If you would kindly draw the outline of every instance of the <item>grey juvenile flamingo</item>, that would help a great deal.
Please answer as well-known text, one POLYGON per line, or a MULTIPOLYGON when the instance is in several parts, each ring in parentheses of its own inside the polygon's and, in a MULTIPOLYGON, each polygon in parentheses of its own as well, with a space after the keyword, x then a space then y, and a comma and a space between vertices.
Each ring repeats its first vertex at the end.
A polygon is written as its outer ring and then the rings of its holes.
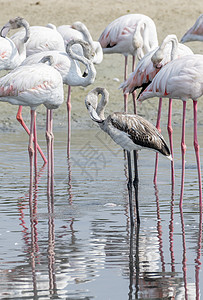
MULTIPOLYGON (((163 137, 154 125, 138 115, 125 113, 115 112, 110 115, 106 118, 104 116, 104 111, 109 99, 109 95, 108 91, 104 88, 97 87, 88 93, 86 97, 85 102, 87 108, 93 121, 97 122, 102 130, 108 134, 114 141, 124 149, 127 150, 128 164, 129 180, 128 184, 129 196, 130 213, 131 225, 135 222, 133 221, 132 198, 132 180, 131 161, 130 152, 139 150, 144 149, 152 150, 160 153, 165 156, 171 160, 172 158, 170 154, 170 151, 163 137), (98 97, 101 93, 102 96, 100 101, 98 104, 98 97)), ((136 196, 136 201, 137 223, 140 223, 138 203, 138 200, 136 196)), ((137 175, 133 182, 134 187, 137 195, 137 189, 138 179, 137 175)))

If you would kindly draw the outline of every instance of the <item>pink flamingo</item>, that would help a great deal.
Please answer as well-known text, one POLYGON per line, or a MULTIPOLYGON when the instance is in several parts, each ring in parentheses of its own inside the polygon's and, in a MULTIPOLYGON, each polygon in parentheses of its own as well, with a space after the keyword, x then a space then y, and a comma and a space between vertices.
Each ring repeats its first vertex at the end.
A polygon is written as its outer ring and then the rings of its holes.
MULTIPOLYGON (((15 17, 17 18, 12 19, 2 27, 1 31, 1 35, 5 37, 11 29, 15 29, 17 28, 24 27, 24 29, 18 31, 9 38, 15 45, 15 46, 20 54, 23 51, 21 62, 28 56, 33 54, 39 52, 50 50, 54 50, 65 51, 63 39, 57 31, 47 27, 41 26, 30 26, 28 22, 24 18, 20 17, 15 17)), ((28 128, 25 124, 22 117, 22 106, 19 107, 16 117, 28 134, 30 133, 28 128)), ((48 162, 46 158, 38 144, 37 143, 37 148, 41 155, 45 163, 48 162)))
MULTIPOLYGON (((62 104, 64 95, 63 88, 63 83, 62 78, 59 72, 52 67, 44 63, 42 63, 38 63, 38 64, 26 66, 20 66, 13 70, 8 74, 0 78, 0 101, 9 103, 15 105, 30 106, 31 112, 30 135, 28 148, 30 164, 30 183, 29 194, 30 212, 32 209, 32 197, 33 175, 33 156, 35 152, 35 171, 37 170, 36 147, 37 142, 36 129, 36 109, 39 105, 44 104, 48 111, 57 108, 62 104), (33 135, 35 142, 35 149, 33 149, 33 135)), ((49 131, 49 135, 53 137, 53 133, 49 131)), ((52 162, 48 161, 48 167, 52 162)), ((48 59, 44 59, 45 62, 48 59)))
MULTIPOLYGON (((93 83, 95 79, 96 75, 96 71, 92 61, 92 59, 94 52, 90 44, 82 40, 71 40, 66 47, 66 52, 56 51, 46 51, 37 53, 26 58, 22 64, 23 65, 28 65, 37 63, 42 59, 45 54, 47 56, 51 55, 53 59, 52 67, 58 70, 62 77, 63 83, 69 86, 69 87, 74 86, 81 86, 85 87, 93 83), (76 45, 82 46, 83 51, 84 55, 78 55, 71 49, 76 45), (80 62, 85 65, 86 71, 88 73, 84 77, 79 66, 79 61, 80 62)), ((68 116, 68 141, 67 152, 68 158, 70 155, 70 146, 71 124, 71 108, 70 89, 68 92, 67 106, 68 116)))
MULTIPOLYGON (((13 41, 10 38, 6 37, 7 31, 6 27, 3 27, 1 31, 0 32, 0 70, 11 70, 19 66, 26 57, 26 47, 25 45, 29 38, 29 29, 27 26, 27 30, 26 33, 23 38, 19 40, 19 48, 17 48, 13 41)), ((20 17, 16 17, 18 18, 12 19, 10 21, 10 25, 11 29, 16 29, 20 26, 26 25, 27 21, 20 17)))
POLYGON ((183 101, 183 110, 182 133, 181 149, 182 151, 182 175, 181 184, 180 203, 180 207, 182 207, 184 185, 185 163, 185 154, 186 150, 185 137, 185 124, 186 102, 190 97, 193 101, 194 121, 194 145, 196 156, 198 173, 199 185, 199 198, 200 208, 202 205, 202 191, 201 174, 199 152, 199 146, 197 136, 197 99, 202 96, 203 92, 203 84, 202 80, 203 76, 203 55, 199 55, 188 55, 172 61, 165 65, 157 74, 154 78, 152 82, 141 94, 138 99, 140 101, 153 97, 160 97, 180 99, 183 101))
MULTIPOLYGON (((88 29, 85 24, 79 21, 75 22, 71 25, 62 25, 58 27, 57 26, 57 31, 60 33, 64 40, 65 48, 71 40, 83 40, 89 43, 93 49, 94 51, 94 55, 91 61, 95 64, 99 64, 102 62, 103 58, 103 51, 101 46, 99 42, 97 41, 93 41, 92 37, 88 29)), ((83 55, 83 52, 80 51, 80 55, 83 55)), ((75 51, 75 45, 74 47, 74 53, 75 51)), ((82 51, 81 47, 80 48, 82 51)))
MULTIPOLYGON (((141 93, 152 81, 155 76, 160 70, 163 66, 172 60, 179 58, 183 56, 193 54, 192 50, 188 47, 182 44, 178 43, 177 36, 173 34, 171 35, 167 35, 162 42, 161 45, 148 53, 140 60, 134 72, 131 73, 126 81, 119 86, 123 89, 123 94, 129 93, 133 93, 135 89, 141 88, 141 93)), ((167 128, 168 128, 169 139, 171 152, 173 158, 173 150, 172 133, 173 131, 171 122, 172 108, 172 99, 169 99, 169 105, 168 124, 167 128)), ((160 132, 161 131, 160 124, 161 113, 162 101, 162 97, 159 100, 157 122, 156 126, 160 132)), ((154 179, 155 184, 157 180, 158 158, 158 153, 156 153, 156 157, 154 179)), ((171 161, 172 171, 172 181, 174 184, 174 161, 171 161)))
POLYGON ((203 14, 201 14, 198 18, 193 26, 185 33, 181 39, 181 43, 183 43, 193 41, 203 41, 203 14))
MULTIPOLYGON (((72 40, 76 41, 79 40, 83 40, 89 43, 89 44, 92 48, 94 50, 94 54, 91 59, 94 64, 99 64, 102 62, 103 58, 103 52, 100 43, 97 41, 93 41, 92 37, 88 29, 85 24, 79 21, 75 22, 71 25, 62 25, 58 27, 57 28, 58 32, 60 33, 64 40, 65 48, 72 40)), ((67 153, 69 157, 70 154, 70 121, 71 99, 71 85, 69 85, 68 88, 67 104, 68 120, 68 148, 67 153)), ((88 57, 84 54, 84 49, 77 43, 75 43, 72 47, 73 51, 79 55, 88 57)), ((83 75, 84 76, 88 75, 88 70, 86 69, 83 75)))
MULTIPOLYGON (((125 58, 124 79, 125 80, 127 79, 128 55, 133 55, 132 72, 135 68, 135 61, 136 55, 139 60, 147 53, 158 46, 158 41, 157 36, 156 27, 152 19, 147 16, 140 14, 128 14, 130 15, 125 15, 118 18, 108 25, 99 37, 99 41, 102 47, 104 54, 108 54, 117 53, 123 54, 125 58)), ((127 112, 127 93, 124 96, 124 111, 127 112)), ((136 103, 134 97, 134 109, 136 112, 136 103)))

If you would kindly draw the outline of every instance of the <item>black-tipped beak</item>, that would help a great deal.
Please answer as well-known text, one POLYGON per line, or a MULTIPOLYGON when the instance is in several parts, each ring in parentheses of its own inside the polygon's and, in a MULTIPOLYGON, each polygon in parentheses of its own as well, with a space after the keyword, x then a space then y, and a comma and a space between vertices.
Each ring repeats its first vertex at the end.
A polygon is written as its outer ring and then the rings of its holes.
POLYGON ((4 25, 1 30, 0 32, 0 36, 4 38, 6 37, 10 29, 9 23, 5 25, 4 25))
POLYGON ((88 110, 90 114, 91 119, 96 122, 98 123, 102 123, 103 121, 98 115, 94 108, 91 106, 90 107, 89 105, 88 110))

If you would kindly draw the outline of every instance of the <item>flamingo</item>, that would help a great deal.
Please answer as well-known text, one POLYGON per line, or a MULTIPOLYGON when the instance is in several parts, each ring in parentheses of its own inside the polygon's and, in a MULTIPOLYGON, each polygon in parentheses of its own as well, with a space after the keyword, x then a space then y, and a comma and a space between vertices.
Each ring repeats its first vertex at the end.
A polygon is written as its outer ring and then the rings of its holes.
POLYGON ((184 185, 185 163, 185 154, 186 150, 185 137, 185 121, 186 105, 186 101, 191 98, 193 101, 194 123, 194 145, 196 156, 198 173, 199 185, 199 198, 200 208, 202 205, 202 191, 201 174, 199 152, 199 146, 197 136, 197 99, 203 95, 203 55, 193 54, 195 55, 188 55, 172 61, 165 65, 157 74, 154 78, 152 82, 141 94, 138 99, 140 101, 150 98, 158 96, 159 97, 172 98, 179 99, 183 101, 183 110, 182 133, 181 149, 182 153, 182 177, 181 181, 180 206, 182 209, 183 195, 184 185))
MULTIPOLYGON (((132 72, 135 68, 135 59, 137 55, 139 61, 144 55, 144 53, 147 53, 158 46, 157 32, 155 24, 153 20, 147 16, 142 14, 127 14, 129 15, 124 15, 116 19, 107 26, 99 37, 99 41, 102 47, 104 54, 108 54, 117 53, 123 54, 125 58, 124 79, 125 80, 127 79, 128 55, 133 55, 132 72)), ((127 112, 127 93, 124 96, 124 111, 127 112)), ((136 107, 135 96, 134 99, 134 110, 136 113, 136 107)))
MULTIPOLYGON (((94 56, 92 60, 93 63, 95 64, 99 64, 102 62, 103 58, 103 51, 99 42, 97 41, 93 41, 92 37, 88 29, 84 23, 78 21, 76 22, 75 22, 71 25, 62 25, 58 27, 57 28, 58 31, 62 36, 64 40, 65 46, 72 40, 78 40, 78 39, 87 41, 92 47, 94 50, 95 55, 94 56)), ((75 49, 73 47, 74 51, 75 53, 75 49)))
MULTIPOLYGON (((179 58, 186 55, 191 55, 193 54, 192 50, 188 47, 178 42, 177 36, 173 34, 166 36, 160 45, 153 50, 146 54, 139 62, 134 72, 131 73, 126 81, 122 83, 120 87, 123 89, 123 93, 133 93, 135 89, 141 88, 141 93, 152 81, 155 76, 163 66, 172 60, 179 58)), ((171 122, 172 108, 172 99, 169 99, 169 104, 168 127, 167 125, 168 130, 170 146, 171 154, 173 158, 173 150, 172 133, 173 131, 171 122)), ((160 98, 158 108, 157 125, 156 126, 160 132, 160 122, 162 102, 162 98, 160 98)), ((155 184, 157 179, 158 157, 158 152, 156 155, 154 179, 155 184)), ((174 183, 174 163, 172 160, 171 164, 172 168, 172 183, 174 183)))
MULTIPOLYGON (((144 149, 152 150, 160 153, 165 156, 171 160, 172 158, 170 154, 170 151, 163 137, 156 127, 146 120, 138 115, 116 112, 113 113, 106 118, 105 118, 104 114, 105 108, 108 103, 109 97, 108 91, 104 88, 97 87, 92 90, 88 94, 85 99, 85 104, 90 114, 91 119, 99 124, 99 127, 105 132, 119 145, 124 149, 127 150, 128 164, 129 179, 128 183, 129 199, 130 213, 131 227, 134 223, 133 220, 132 197, 132 176, 131 161, 130 152, 139 150, 144 149), (98 96, 101 95, 101 99, 98 104, 98 96)), ((137 223, 140 224, 138 201, 137 196, 136 197, 136 203, 137 223)), ((137 190, 138 178, 136 177, 133 182, 136 194, 137 195, 137 190)), ((135 159, 133 163, 136 163, 135 159)))
MULTIPOLYGON (((62 37, 56 29, 55 30, 46 26, 29 26, 29 22, 26 22, 24 27, 26 31, 30 30, 30 37, 27 42, 26 45, 26 56, 29 56, 36 53, 44 51, 51 50, 65 51, 65 49, 64 42, 62 37)), ((22 29, 11 36, 11 38, 16 45, 17 48, 19 48, 19 41, 24 35, 24 30, 22 29)), ((3 28, 8 31, 11 29, 10 21, 6 24, 5 24, 3 28)))
MULTIPOLYGON (((26 57, 26 48, 25 43, 28 41, 29 37, 29 28, 27 25, 27 28, 25 36, 20 39, 19 42, 19 48, 17 48, 13 41, 7 37, 6 38, 7 31, 7 27, 3 27, 0 32, 0 70, 10 70, 14 69, 22 63, 22 62, 26 57)), ((11 29, 16 29, 20 27, 18 26, 26 26, 27 21, 20 17, 18 17, 14 19, 9 20, 11 29)))
MULTIPOLYGON (((18 50, 19 53, 23 52, 21 62, 28 56, 38 52, 49 50, 54 50, 65 51, 63 39, 59 33, 55 30, 42 26, 30 26, 28 22, 24 18, 20 17, 18 17, 9 20, 2 28, 1 31, 2 36, 6 36, 11 29, 23 27, 25 28, 19 31, 18 31, 10 38, 13 42, 18 50)), ((25 124, 22 117, 22 107, 20 105, 17 113, 16 118, 21 124, 25 129, 29 135, 29 130, 25 124)), ((37 143, 37 147, 45 163, 48 162, 46 158, 38 144, 37 143)))
MULTIPOLYGON (((66 46, 66 52, 56 51, 48 51, 37 53, 26 58, 22 64, 23 65, 37 64, 41 60, 44 55, 48 56, 51 55, 53 59, 53 63, 52 66, 57 70, 58 70, 62 77, 63 83, 69 86, 81 86, 85 87, 93 83, 95 79, 96 75, 96 71, 92 61, 92 57, 94 56, 94 52, 91 46, 86 42, 82 40, 71 40, 66 46), (73 52, 72 47, 75 45, 79 45, 83 47, 83 52, 85 56, 81 56, 73 52), (78 62, 85 64, 87 74, 84 78, 80 69, 78 62)), ((68 117, 68 142, 67 153, 69 158, 70 152, 70 145, 71 123, 71 103, 70 94, 68 93, 67 103, 68 117)))
MULTIPOLYGON (((36 144, 37 140, 36 131, 36 109, 39 105, 44 104, 48 111, 48 115, 52 109, 58 108, 62 103, 64 99, 63 87, 63 83, 62 78, 59 72, 52 67, 44 63, 40 63, 33 65, 19 66, 6 75, 0 78, 0 101, 9 103, 15 105, 29 106, 31 110, 31 114, 30 133, 28 149, 29 154, 30 166, 30 183, 29 196, 30 210, 32 206, 32 196, 33 174, 33 156, 35 151, 35 170, 37 169, 36 154, 36 144), (35 149, 33 149, 33 136, 34 134, 35 145, 35 149)), ((47 132, 47 137, 49 136, 53 138, 53 132, 47 132)), ((48 161, 48 165, 52 163, 48 161)))
POLYGON ((181 43, 183 43, 193 41, 203 41, 203 14, 201 14, 198 18, 193 26, 185 33, 181 39, 181 43))

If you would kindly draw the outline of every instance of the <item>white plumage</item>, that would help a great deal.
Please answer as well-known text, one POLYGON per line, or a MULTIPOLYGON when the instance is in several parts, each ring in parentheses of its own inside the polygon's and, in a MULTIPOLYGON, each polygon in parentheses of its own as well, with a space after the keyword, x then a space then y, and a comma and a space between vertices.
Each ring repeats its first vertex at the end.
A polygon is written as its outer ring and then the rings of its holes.
POLYGON ((43 63, 27 66, 20 66, 13 70, 8 74, 0 78, 0 101, 7 102, 11 104, 16 105, 30 106, 32 110, 35 110, 37 106, 43 104, 49 109, 54 109, 59 107, 62 103, 64 99, 63 90, 63 83, 61 75, 52 67, 48 65, 43 63))
MULTIPOLYGON (((76 22, 75 22, 71 25, 62 25, 58 27, 57 28, 58 31, 62 36, 64 40, 65 46, 72 40, 83 40, 87 42, 91 45, 94 50, 94 56, 92 60, 94 64, 99 64, 102 62, 103 58, 103 52, 100 43, 97 41, 93 41, 92 37, 88 29, 85 25, 84 23, 78 21, 76 22)), ((75 45, 74 51, 76 47, 77 46, 77 50, 80 55, 84 54, 83 53, 81 47, 78 45, 75 45)))

